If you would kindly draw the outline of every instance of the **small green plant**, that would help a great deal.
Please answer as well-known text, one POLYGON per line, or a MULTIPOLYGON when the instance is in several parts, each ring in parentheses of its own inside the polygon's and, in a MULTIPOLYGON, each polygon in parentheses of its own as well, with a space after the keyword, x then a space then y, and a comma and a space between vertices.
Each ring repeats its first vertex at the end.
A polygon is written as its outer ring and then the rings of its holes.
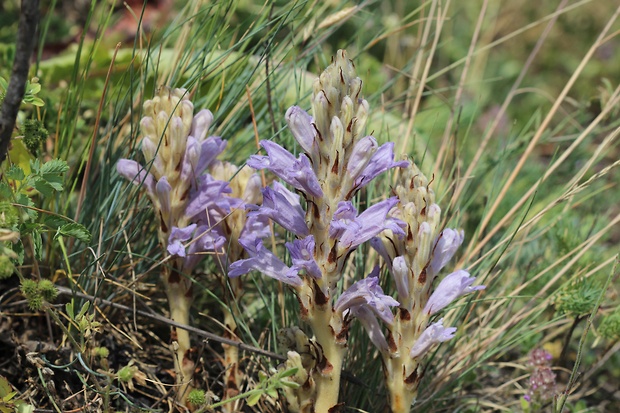
POLYGON ((557 312, 568 315, 573 318, 578 318, 591 313, 596 304, 601 292, 600 286, 588 278, 579 278, 561 290, 555 299, 555 307, 557 312))
MULTIPOLYGON (((36 95, 41 91, 41 85, 37 77, 33 77, 30 81, 26 81, 25 89, 25 93, 21 103, 27 104, 31 104, 34 106, 40 107, 44 106, 44 101, 36 95)), ((7 80, 0 76, 0 102, 4 100, 5 94, 8 88, 8 84, 7 80)))
POLYGON ((620 339, 620 305, 610 314, 605 316, 601 322, 598 330, 600 335, 604 338, 615 341, 620 339))
POLYGON ((0 376, 0 413, 30 413, 34 411, 34 406, 28 404, 22 400, 16 399, 17 392, 13 390, 13 388, 9 382, 4 376, 0 376))

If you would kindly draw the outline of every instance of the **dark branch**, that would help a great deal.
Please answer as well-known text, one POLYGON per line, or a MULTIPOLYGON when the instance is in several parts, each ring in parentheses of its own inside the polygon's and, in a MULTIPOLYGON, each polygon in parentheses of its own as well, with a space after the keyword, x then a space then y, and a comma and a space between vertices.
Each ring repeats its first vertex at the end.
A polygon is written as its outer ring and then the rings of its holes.
POLYGON ((0 112, 0 163, 4 162, 9 145, 19 108, 25 92, 25 85, 28 78, 31 58, 36 37, 36 31, 39 19, 39 0, 22 0, 21 12, 16 42, 16 49, 12 72, 7 91, 0 112))

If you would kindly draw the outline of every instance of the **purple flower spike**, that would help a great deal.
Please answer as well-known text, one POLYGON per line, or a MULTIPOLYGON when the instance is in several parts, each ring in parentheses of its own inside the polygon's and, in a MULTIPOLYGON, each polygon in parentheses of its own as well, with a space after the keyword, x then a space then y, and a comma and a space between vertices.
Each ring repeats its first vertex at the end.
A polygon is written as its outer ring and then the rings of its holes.
POLYGON ((167 250, 170 254, 181 257, 185 257, 186 255, 185 247, 182 243, 189 241, 192 237, 195 230, 197 226, 196 224, 191 224, 184 228, 173 227, 168 240, 169 244, 167 250))
POLYGON ((267 152, 268 156, 251 155, 246 164, 255 169, 268 169, 284 181, 288 183, 297 189, 317 198, 323 197, 323 193, 315 173, 306 155, 300 154, 299 160, 279 145, 271 141, 261 141, 261 145, 267 152))
POLYGON ((256 239, 253 244, 246 244, 241 240, 239 241, 251 257, 250 258, 234 262, 230 265, 228 275, 230 277, 236 277, 254 270, 259 271, 266 275, 284 283, 297 287, 302 286, 302 280, 298 275, 297 267, 292 268, 287 266, 277 257, 270 251, 262 246, 262 239, 256 239))
POLYGON ((285 117, 291 131, 296 140, 304 150, 307 153, 311 155, 317 152, 318 150, 315 139, 317 134, 314 125, 312 124, 313 118, 308 113, 297 106, 292 106, 287 111, 285 117))
POLYGON ((311 277, 317 279, 321 278, 322 274, 320 269, 314 258, 315 241, 313 236, 311 234, 305 238, 300 240, 299 239, 295 240, 291 243, 287 243, 285 244, 290 253, 294 266, 301 269, 305 269, 307 274, 311 277))
POLYGON ((462 243, 464 239, 464 232, 448 228, 447 228, 442 231, 432 252, 433 256, 430 265, 428 269, 431 276, 432 277, 436 276, 440 271, 454 255, 456 251, 462 243))
POLYGON ((395 167, 407 167, 410 163, 407 161, 402 161, 394 162, 393 148, 394 144, 393 142, 388 142, 379 147, 370 159, 364 169, 355 178, 354 190, 360 189, 371 181, 382 172, 395 167))
POLYGON ((352 206, 347 206, 348 201, 339 203, 338 211, 342 210, 347 212, 339 216, 335 213, 330 229, 330 236, 339 236, 339 242, 342 248, 349 250, 363 243, 387 229, 391 230, 397 235, 404 235, 403 228, 406 224, 398 219, 387 217, 389 210, 398 203, 398 197, 393 197, 376 204, 367 209, 351 221, 351 215, 350 210, 352 206))
POLYGON ((117 170, 119 174, 130 181, 134 184, 143 184, 150 196, 155 195, 155 180, 152 174, 146 172, 146 170, 138 163, 132 160, 126 159, 120 159, 117 163, 117 170))
POLYGON ((433 344, 446 341, 452 338, 457 329, 454 327, 443 327, 443 319, 440 319, 439 321, 428 326, 424 332, 420 336, 412 348, 410 354, 411 358, 419 357, 425 354, 433 344))
POLYGON ((250 213, 249 215, 263 215, 270 218, 286 229, 300 237, 304 237, 308 234, 308 230, 305 220, 305 214, 299 202, 299 196, 291 192, 276 181, 273 185, 273 189, 269 187, 264 188, 263 193, 263 204, 257 210, 250 213))
POLYGON ((356 282, 343 292, 336 302, 334 309, 341 313, 347 309, 351 309, 361 306, 366 306, 376 313, 383 321, 389 324, 393 322, 394 317, 390 307, 398 306, 399 302, 394 299, 390 296, 384 294, 379 284, 379 268, 377 265, 373 270, 366 278, 356 282))
POLYGON ((475 281, 475 277, 470 277, 470 274, 464 270, 459 270, 446 276, 439 284, 429 299, 424 309, 424 312, 430 315, 434 314, 441 310, 458 298, 471 292, 484 289, 486 287, 481 285, 479 286, 471 287, 471 284, 475 281))

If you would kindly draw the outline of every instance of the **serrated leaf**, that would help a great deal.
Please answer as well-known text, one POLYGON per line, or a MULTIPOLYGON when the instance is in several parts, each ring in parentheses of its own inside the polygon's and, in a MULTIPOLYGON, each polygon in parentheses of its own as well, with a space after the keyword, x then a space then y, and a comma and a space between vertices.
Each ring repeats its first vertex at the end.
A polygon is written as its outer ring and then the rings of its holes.
POLYGON ((12 180, 20 181, 24 179, 25 178, 25 174, 24 172, 19 166, 15 165, 11 165, 7 170, 5 173, 6 178, 12 180))
MULTIPOLYGON (((26 194, 20 193, 17 197, 16 202, 21 205, 32 207, 34 207, 34 203, 33 202, 26 194)), ((36 220, 38 216, 38 212, 37 211, 30 208, 22 208, 22 210, 27 216, 28 220, 32 221, 36 220)))
POLYGON ((4 397, 9 394, 13 391, 12 387, 8 380, 4 377, 0 375, 0 397, 4 397))
POLYGON ((68 220, 62 217, 55 215, 46 215, 44 216, 42 224, 45 226, 56 230, 63 225, 67 224, 68 220))
POLYGON ((55 236, 55 240, 59 236, 66 236, 73 237, 83 242, 88 243, 91 241, 92 237, 89 231, 83 225, 76 223, 69 223, 59 227, 55 236))
POLYGON ((256 405, 259 401, 261 397, 261 393, 258 392, 251 395, 247 398, 246 402, 248 406, 252 406, 256 405))
POLYGON ((49 197, 53 195, 55 191, 55 188, 47 181, 40 177, 35 177, 33 180, 33 187, 38 191, 45 197, 49 197))
POLYGON ((63 178, 57 175, 49 174, 42 174, 41 177, 44 180, 57 192, 61 192, 63 189, 62 182, 63 184, 63 178))
POLYGON ((20 239, 17 242, 9 244, 10 248, 17 256, 17 264, 19 265, 23 265, 24 259, 25 254, 23 244, 20 239))
POLYGON ((45 163, 41 166, 40 171, 41 175, 50 174, 61 174, 67 172, 69 168, 68 164, 64 160, 58 159, 54 159, 45 163))
POLYGON ((12 196, 13 192, 11 188, 8 184, 4 182, 0 182, 0 197, 4 198, 5 199, 10 199, 12 196))

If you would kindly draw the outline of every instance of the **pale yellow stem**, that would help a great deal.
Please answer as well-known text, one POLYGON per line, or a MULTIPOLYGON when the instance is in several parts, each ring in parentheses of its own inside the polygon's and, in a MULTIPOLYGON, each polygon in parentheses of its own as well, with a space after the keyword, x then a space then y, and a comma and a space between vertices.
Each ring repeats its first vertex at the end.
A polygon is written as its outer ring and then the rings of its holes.
MULTIPOLYGON (((194 372, 195 364, 192 359, 190 354, 191 344, 188 330, 174 328, 172 335, 172 346, 175 353, 175 368, 177 388, 177 399, 181 404, 185 405, 185 400, 192 389, 191 384, 194 372)), ((166 274, 166 291, 169 303, 171 319, 177 322, 185 325, 189 325, 189 317, 192 300, 191 289, 186 284, 186 280, 182 278, 178 280, 166 274)))

